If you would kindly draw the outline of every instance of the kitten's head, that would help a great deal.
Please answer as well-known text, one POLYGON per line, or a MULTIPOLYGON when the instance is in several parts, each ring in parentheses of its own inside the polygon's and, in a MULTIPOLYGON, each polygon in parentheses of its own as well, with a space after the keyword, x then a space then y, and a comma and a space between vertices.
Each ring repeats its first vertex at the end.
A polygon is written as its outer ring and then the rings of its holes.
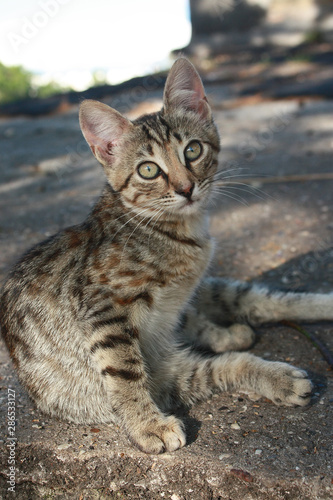
POLYGON ((201 80, 193 65, 186 58, 180 58, 174 64, 169 73, 164 90, 163 107, 158 113, 143 116, 134 121, 130 121, 115 110, 97 101, 87 100, 82 103, 80 109, 80 123, 83 134, 96 158, 104 167, 108 181, 112 187, 121 197, 125 205, 136 211, 145 209, 145 215, 159 213, 163 216, 184 216, 196 213, 206 204, 210 193, 211 180, 217 169, 217 157, 219 150, 219 138, 201 80))

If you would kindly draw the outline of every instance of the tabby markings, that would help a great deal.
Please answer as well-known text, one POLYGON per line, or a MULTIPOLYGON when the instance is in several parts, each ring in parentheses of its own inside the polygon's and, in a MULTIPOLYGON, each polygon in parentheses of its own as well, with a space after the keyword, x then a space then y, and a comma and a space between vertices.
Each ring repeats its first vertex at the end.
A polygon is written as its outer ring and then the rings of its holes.
POLYGON ((126 179, 123 185, 119 188, 119 192, 120 192, 127 188, 130 180, 133 175, 134 172, 131 172, 126 179))
POLYGON ((91 348, 91 352, 93 353, 97 351, 95 350, 101 349, 105 350, 106 349, 112 349, 117 347, 121 345, 132 345, 132 340, 129 338, 125 336, 121 335, 107 335, 103 340, 96 342, 91 348))
POLYGON ((159 228, 155 228, 155 231, 171 239, 171 240, 179 242, 179 243, 197 247, 200 248, 202 248, 195 240, 191 239, 179 238, 172 234, 167 231, 163 230, 159 228))
POLYGON ((112 317, 108 319, 99 320, 94 322, 92 326, 93 326, 94 329, 102 328, 103 327, 110 326, 121 323, 126 322, 128 318, 126 317, 128 316, 118 316, 116 317, 112 317))
POLYGON ((136 381, 142 378, 144 374, 122 369, 117 369, 110 366, 107 366, 106 368, 101 371, 102 375, 104 376, 108 375, 114 377, 120 378, 129 381, 136 381))

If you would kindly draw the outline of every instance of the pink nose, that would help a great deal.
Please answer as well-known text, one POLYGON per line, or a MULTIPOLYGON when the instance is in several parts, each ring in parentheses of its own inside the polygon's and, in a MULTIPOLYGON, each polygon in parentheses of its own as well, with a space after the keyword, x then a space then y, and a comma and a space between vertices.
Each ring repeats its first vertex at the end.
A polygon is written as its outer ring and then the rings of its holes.
POLYGON ((189 200, 190 200, 193 192, 194 186, 194 184, 188 184, 187 186, 183 186, 183 184, 177 191, 176 189, 176 193, 183 196, 189 200))

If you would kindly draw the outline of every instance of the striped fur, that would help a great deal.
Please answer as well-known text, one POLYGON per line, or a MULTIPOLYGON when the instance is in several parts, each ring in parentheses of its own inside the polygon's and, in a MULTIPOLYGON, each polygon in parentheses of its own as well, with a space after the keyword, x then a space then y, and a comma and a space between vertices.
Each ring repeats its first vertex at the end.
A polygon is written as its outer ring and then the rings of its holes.
POLYGON ((50 414, 78 423, 119 422, 133 443, 145 452, 157 453, 174 450, 186 444, 183 425, 177 418, 166 413, 176 401, 186 405, 209 396, 214 388, 255 392, 271 399, 278 404, 303 405, 309 401, 311 385, 304 372, 286 364, 267 362, 246 353, 233 352, 251 347, 255 336, 249 325, 283 318, 332 319, 332 295, 275 294, 258 287, 215 279, 203 279, 212 254, 212 243, 208 234, 206 209, 219 152, 219 138, 200 78, 191 64, 186 59, 179 59, 172 68, 166 84, 163 109, 158 113, 144 116, 132 122, 102 103, 87 100, 81 105, 80 120, 82 131, 95 156, 103 165, 107 179, 106 188, 85 222, 67 229, 38 245, 24 256, 10 274, 1 296, 1 329, 20 379, 40 409, 50 414), (211 349, 215 354, 209 356, 184 345, 191 344, 211 349), (141 176, 139 167, 148 163, 148 172, 158 172, 149 179, 141 176), (215 316, 234 323, 223 328, 212 322, 215 316), (190 304, 195 294, 197 307, 190 304), (190 150, 194 140, 196 149, 190 150))

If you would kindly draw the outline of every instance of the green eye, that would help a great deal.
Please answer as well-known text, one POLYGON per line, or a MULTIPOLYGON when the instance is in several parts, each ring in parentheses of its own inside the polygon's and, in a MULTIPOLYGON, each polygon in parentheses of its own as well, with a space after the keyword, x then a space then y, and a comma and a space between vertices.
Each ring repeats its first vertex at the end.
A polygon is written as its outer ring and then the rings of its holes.
POLYGON ((193 141, 188 144, 184 151, 184 155, 187 160, 192 161, 196 160, 201 154, 202 150, 201 144, 197 141, 193 141))
POLYGON ((138 168, 138 172, 141 177, 145 179, 150 179, 148 180, 154 179, 160 175, 161 171, 161 170, 157 164, 150 162, 146 162, 141 164, 138 168))

